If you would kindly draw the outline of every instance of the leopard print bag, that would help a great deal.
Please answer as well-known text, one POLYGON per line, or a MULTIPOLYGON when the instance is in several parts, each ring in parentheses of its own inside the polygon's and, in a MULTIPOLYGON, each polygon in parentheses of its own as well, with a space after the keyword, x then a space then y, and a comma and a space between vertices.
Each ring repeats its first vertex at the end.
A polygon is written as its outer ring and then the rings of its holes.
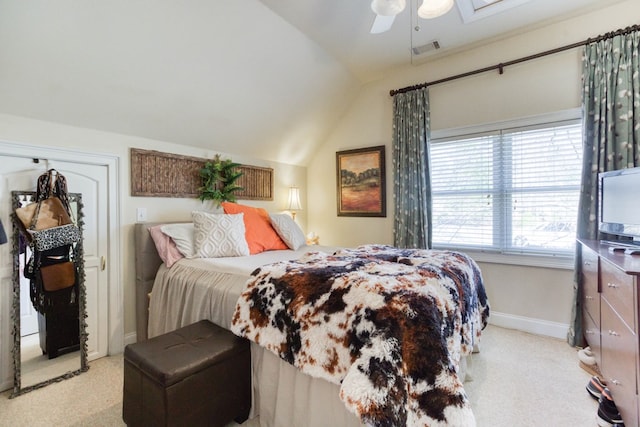
POLYGON ((32 240, 35 250, 40 251, 44 251, 70 244, 77 243, 80 239, 80 230, 74 223, 41 230, 28 230, 28 231, 32 238, 32 240))

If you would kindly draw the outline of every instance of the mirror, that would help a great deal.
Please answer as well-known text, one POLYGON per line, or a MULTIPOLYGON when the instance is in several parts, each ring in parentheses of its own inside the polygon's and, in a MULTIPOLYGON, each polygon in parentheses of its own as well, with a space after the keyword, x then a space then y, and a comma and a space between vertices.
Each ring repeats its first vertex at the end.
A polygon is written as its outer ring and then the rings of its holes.
MULTIPOLYGON (((86 312, 86 297, 84 279, 83 242, 82 236, 83 214, 82 198, 80 193, 68 193, 69 202, 74 219, 80 231, 80 240, 72 246, 71 255, 76 262, 77 278, 74 286, 47 294, 32 289, 30 280, 24 276, 24 269, 31 255, 31 249, 17 223, 18 219, 13 215, 12 249, 13 261, 13 280, 12 331, 14 339, 13 353, 14 369, 14 386, 11 398, 62 380, 70 378, 88 370, 87 353, 86 312), (54 302, 55 310, 36 309, 34 301, 41 301, 46 297, 59 302, 61 296, 64 303, 54 302)), ((36 197, 36 192, 26 191, 12 191, 12 210, 34 202, 36 197)))

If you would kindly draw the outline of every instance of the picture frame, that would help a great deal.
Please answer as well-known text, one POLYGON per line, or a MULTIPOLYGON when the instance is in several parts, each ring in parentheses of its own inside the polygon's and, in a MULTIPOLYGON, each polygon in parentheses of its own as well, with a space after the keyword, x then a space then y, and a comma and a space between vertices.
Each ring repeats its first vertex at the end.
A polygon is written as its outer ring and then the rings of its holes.
POLYGON ((366 217, 386 217, 386 191, 385 168, 385 145, 336 152, 337 192, 337 216, 366 217))

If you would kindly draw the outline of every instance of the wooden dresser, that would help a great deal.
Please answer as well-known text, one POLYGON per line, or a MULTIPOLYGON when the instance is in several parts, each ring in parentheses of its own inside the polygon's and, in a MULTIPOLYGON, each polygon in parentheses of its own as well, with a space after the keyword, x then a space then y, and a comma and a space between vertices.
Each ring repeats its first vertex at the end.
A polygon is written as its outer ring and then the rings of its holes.
POLYGON ((638 426, 640 401, 638 395, 638 385, 640 381, 640 329, 638 325, 640 255, 628 255, 623 252, 610 252, 610 245, 594 241, 584 240, 579 242, 582 259, 582 298, 584 318, 584 333, 588 344, 592 349, 605 381, 624 420, 626 426, 638 426))

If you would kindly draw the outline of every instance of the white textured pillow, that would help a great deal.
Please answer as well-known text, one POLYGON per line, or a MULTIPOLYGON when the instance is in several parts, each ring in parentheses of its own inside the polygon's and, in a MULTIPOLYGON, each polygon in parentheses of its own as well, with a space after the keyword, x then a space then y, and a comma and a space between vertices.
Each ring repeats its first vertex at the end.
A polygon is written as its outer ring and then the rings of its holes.
POLYGON ((187 258, 194 258, 194 223, 180 223, 178 224, 166 224, 161 227, 161 231, 172 239, 181 253, 187 258))
POLYGON ((224 257, 245 256, 249 256, 249 248, 245 238, 244 214, 213 214, 195 211, 191 213, 194 223, 195 249, 195 257, 206 258, 224 257))
POLYGON ((280 237, 287 245, 291 250, 297 250, 307 242, 303 232, 296 222, 287 214, 270 214, 270 218, 272 226, 280 237))

